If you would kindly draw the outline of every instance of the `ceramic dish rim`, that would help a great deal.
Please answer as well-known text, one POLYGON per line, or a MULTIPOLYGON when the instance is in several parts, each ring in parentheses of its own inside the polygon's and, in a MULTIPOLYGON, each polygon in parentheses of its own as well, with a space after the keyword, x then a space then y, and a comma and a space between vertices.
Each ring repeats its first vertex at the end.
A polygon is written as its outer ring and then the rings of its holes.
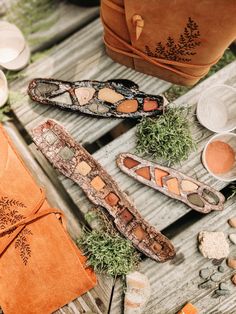
POLYGON ((202 162, 205 168, 208 172, 211 175, 218 180, 226 182, 231 182, 235 180, 236 180, 236 175, 233 177, 229 179, 223 178, 213 173, 208 167, 205 156, 206 154, 206 150, 208 146, 213 140, 222 137, 220 136, 229 135, 235 137, 236 140, 236 134, 231 132, 225 132, 223 133, 219 133, 212 136, 205 145, 202 154, 202 162))
POLYGON ((226 129, 227 130, 222 130, 210 128, 207 124, 203 123, 201 118, 201 114, 199 114, 199 110, 200 104, 203 98, 208 91, 215 88, 219 87, 223 87, 227 89, 227 88, 236 93, 236 88, 233 87, 229 85, 223 84, 216 84, 218 85, 214 85, 204 90, 201 94, 197 103, 197 107, 196 112, 197 118, 201 125, 208 129, 209 130, 215 133, 222 134, 228 133, 231 132, 236 129, 236 123, 234 127, 226 129))

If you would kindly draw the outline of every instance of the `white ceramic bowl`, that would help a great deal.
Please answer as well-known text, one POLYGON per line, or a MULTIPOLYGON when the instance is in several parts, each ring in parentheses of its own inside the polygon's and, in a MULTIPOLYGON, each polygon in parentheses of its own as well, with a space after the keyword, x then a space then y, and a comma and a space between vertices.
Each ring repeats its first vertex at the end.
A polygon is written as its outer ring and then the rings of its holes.
POLYGON ((6 102, 8 98, 8 87, 7 80, 3 72, 0 69, 0 107, 2 107, 6 102))
POLYGON ((0 64, 3 64, 11 61, 17 58, 24 49, 25 47, 25 40, 22 34, 13 29, 0 29, 0 64))
POLYGON ((0 21, 0 64, 3 68, 11 70, 20 70, 25 67, 28 63, 30 58, 30 50, 28 45, 22 33, 19 28, 15 25, 4 21, 0 21))
POLYGON ((200 123, 207 128, 212 131, 217 133, 230 132, 236 128, 236 89, 230 86, 226 85, 217 85, 211 87, 207 89, 202 93, 198 102, 197 109, 197 116, 200 123))
POLYGON ((18 56, 18 57, 11 61, 6 63, 1 64, 3 68, 14 71, 17 71, 22 69, 29 63, 30 57, 30 49, 27 43, 26 44, 24 49, 18 56))
POLYGON ((235 153, 235 159, 236 157, 236 134, 234 133, 223 133, 221 134, 217 134, 212 137, 211 138, 205 146, 205 147, 202 154, 202 160, 205 167, 209 173, 217 179, 220 180, 227 182, 233 181, 236 180, 236 158, 235 160, 233 168, 228 172, 223 174, 216 174, 211 171, 208 166, 206 160, 206 151, 209 144, 215 141, 219 141, 218 140, 226 143, 230 145, 233 149, 235 153))

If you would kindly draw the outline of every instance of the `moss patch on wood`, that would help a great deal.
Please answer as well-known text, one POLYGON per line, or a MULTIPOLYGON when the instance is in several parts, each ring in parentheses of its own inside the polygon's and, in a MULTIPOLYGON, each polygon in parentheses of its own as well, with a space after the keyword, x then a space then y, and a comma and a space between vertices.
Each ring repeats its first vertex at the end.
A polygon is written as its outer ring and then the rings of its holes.
POLYGON ((126 275, 129 272, 137 268, 140 261, 140 253, 135 249, 130 241, 122 237, 114 226, 112 221, 101 208, 92 208, 84 217, 93 229, 92 231, 85 228, 84 229, 77 242, 78 245, 82 250, 88 259, 88 265, 92 267, 96 272, 114 277, 126 275))
POLYGON ((177 107, 179 108, 169 108, 165 114, 157 118, 143 118, 137 126, 136 134, 137 138, 136 148, 137 152, 146 155, 148 155, 168 165, 172 165, 180 162, 186 160, 191 152, 196 149, 196 144, 192 137, 190 129, 190 125, 188 117, 188 108, 177 107))
POLYGON ((9 114, 11 110, 9 103, 8 105, 7 103, 4 107, 0 108, 0 122, 5 122, 9 120, 10 120, 9 114))
POLYGON ((8 84, 18 79, 21 79, 25 77, 25 73, 24 75, 23 71, 14 71, 6 70, 5 73, 6 79, 7 77, 8 84))
POLYGON ((84 230, 80 236, 77 243, 87 257, 87 264, 92 267, 94 271, 102 274, 106 274, 113 277, 122 276, 137 268, 140 261, 140 256, 139 254, 128 240, 125 239, 118 235, 111 235, 106 232, 102 231, 95 230, 91 231, 84 230))

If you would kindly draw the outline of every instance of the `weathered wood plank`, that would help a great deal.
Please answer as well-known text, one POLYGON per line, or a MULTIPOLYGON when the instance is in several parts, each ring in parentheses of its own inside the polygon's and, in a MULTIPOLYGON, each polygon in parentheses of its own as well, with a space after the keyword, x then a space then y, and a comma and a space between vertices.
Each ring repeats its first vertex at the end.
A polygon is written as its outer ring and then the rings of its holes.
MULTIPOLYGON (((94 156, 116 180, 119 184, 122 190, 126 191, 135 202, 136 206, 147 220, 161 230, 169 225, 185 214, 190 210, 187 206, 179 202, 173 200, 164 195, 144 186, 121 172, 116 165, 115 160, 118 153, 125 152, 135 152, 135 127, 96 152, 94 156)), ((192 129, 193 135, 198 140, 198 148, 197 152, 192 153, 186 162, 184 162, 180 165, 176 165, 176 168, 189 175, 193 176, 201 181, 205 182, 218 189, 223 188, 227 183, 214 179, 204 168, 200 161, 202 149, 212 133, 195 122, 192 129)), ((236 61, 229 65, 217 73, 194 88, 176 101, 176 105, 184 104, 188 104, 192 106, 193 110, 200 95, 201 90, 213 84, 219 84, 224 82, 230 85, 236 86, 236 71, 235 73, 236 61)), ((82 212, 86 212, 88 207, 88 202, 79 187, 64 177, 60 176, 62 182, 66 189, 82 212)))
MULTIPOLYGON (((159 228, 162 229, 183 215, 186 214, 189 209, 184 205, 178 202, 169 199, 163 195, 140 185, 120 172, 115 165, 115 157, 118 152, 134 150, 135 143, 134 138, 135 129, 133 129, 121 136, 110 144, 101 149, 94 155, 120 184, 122 188, 128 192, 135 200, 137 206, 143 214, 148 220, 159 228), (154 210, 158 207, 158 213, 154 210)), ((196 124, 193 131, 194 135, 198 140, 199 144, 198 152, 192 154, 187 162, 181 165, 181 170, 191 175, 196 175, 197 178, 218 188, 222 188, 225 184, 212 178, 208 174, 199 161, 200 153, 204 145, 204 144, 212 133, 207 131, 200 126, 196 124)), ((235 62, 230 65, 213 76, 176 101, 177 104, 186 103, 186 102, 194 107, 195 106, 201 90, 202 89, 215 83, 220 83, 225 82, 228 84, 235 85, 235 62)), ((73 182, 60 176, 63 184, 70 195, 76 203, 82 212, 86 212, 90 205, 81 191, 73 182)), ((122 296, 119 295, 117 297, 119 301, 122 296)), ((209 217, 204 218, 208 221, 209 217)), ((117 313, 112 311, 115 314, 117 313)))
POLYGON ((38 32, 37 34, 32 34, 29 39, 31 40, 32 44, 32 51, 34 52, 42 50, 50 47, 59 42, 92 21, 99 16, 99 7, 94 7, 86 8, 75 5, 67 1, 61 1, 57 5, 56 9, 50 17, 52 19, 55 21, 52 26, 45 31, 38 32))
MULTIPOLYGON (((38 184, 46 188, 46 194, 51 206, 59 208, 64 211, 67 219, 67 224, 68 230, 72 237, 74 239, 78 238, 81 228, 80 222, 77 215, 74 214, 65 197, 64 192, 60 190, 60 187, 52 183, 36 161, 19 133, 13 123, 9 122, 4 125, 9 135, 13 141, 17 149, 20 153, 25 163, 35 178, 38 184)), ((82 313, 88 311, 98 314, 103 314, 107 312, 113 283, 113 279, 103 276, 98 276, 98 285, 93 289, 76 300, 63 308, 62 312, 58 311, 56 313, 82 313)))
MULTIPOLYGON (((235 200, 227 201, 225 210, 221 213, 215 212, 203 217, 198 221, 186 229, 185 229, 172 239, 173 242, 178 251, 175 259, 167 263, 161 264, 156 263, 150 259, 146 259, 141 265, 140 271, 145 273, 150 280, 151 284, 152 296, 145 310, 144 314, 176 314, 186 302, 191 301, 198 308, 200 313, 205 314, 234 314, 236 307, 236 289, 230 281, 233 272, 224 263, 225 271, 222 275, 222 282, 227 282, 231 292, 230 296, 217 299, 212 298, 213 291, 218 287, 217 283, 213 284, 212 288, 207 290, 198 288, 198 284, 204 281, 199 276, 199 270, 203 268, 209 267, 216 271, 217 268, 213 266, 211 261, 203 257, 198 250, 197 243, 197 236, 199 232, 203 230, 212 231, 223 231, 227 235, 233 232, 226 221, 231 217, 235 215, 235 200)), ((123 292, 120 284, 118 281, 113 298, 111 313, 118 314, 122 314, 122 298, 123 292)), ((231 253, 236 253, 235 245, 230 244, 231 253)))
POLYGON ((102 119, 85 116, 75 113, 34 103, 31 102, 26 94, 27 87, 30 80, 36 77, 54 77, 59 79, 72 81, 86 79, 90 79, 105 80, 113 78, 124 78, 131 79, 138 83, 142 89, 148 92, 157 94, 165 91, 171 85, 156 78, 139 73, 113 62, 104 52, 102 38, 102 29, 100 21, 97 20, 92 23, 57 46, 45 57, 29 66, 24 72, 25 78, 15 81, 11 84, 12 90, 20 93, 19 100, 12 103, 12 108, 19 119, 24 126, 28 130, 47 118, 55 119, 65 125, 80 142, 85 143, 91 143, 121 122, 121 119, 102 119), (91 50, 91 42, 93 44, 91 50))
MULTIPOLYGON (((27 39, 29 42, 32 53, 33 52, 39 51, 50 47, 59 42, 68 36, 81 28, 96 18, 99 14, 99 7, 95 7, 87 8, 78 6, 73 4, 68 1, 56 1, 51 4, 52 8, 50 14, 39 20, 36 19, 33 26, 26 31, 27 39), (35 27, 36 31, 32 32, 35 27)), ((11 16, 15 23, 18 23, 19 25, 23 25, 22 30, 24 31, 25 26, 23 21, 23 11, 20 16, 11 12, 11 3, 14 4, 15 0, 4 0, 0 3, 3 13, 7 13, 7 9, 9 11, 11 16)))

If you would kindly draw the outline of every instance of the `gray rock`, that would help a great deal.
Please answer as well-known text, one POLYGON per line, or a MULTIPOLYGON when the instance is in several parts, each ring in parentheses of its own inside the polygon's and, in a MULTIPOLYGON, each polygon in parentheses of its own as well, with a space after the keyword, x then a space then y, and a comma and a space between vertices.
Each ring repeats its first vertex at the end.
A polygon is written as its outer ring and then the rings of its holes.
POLYGON ((221 264, 222 264, 222 263, 224 260, 224 258, 220 259, 214 259, 212 260, 212 264, 215 266, 217 266, 221 264))
POLYGON ((225 270, 223 266, 219 266, 218 269, 219 272, 224 273, 225 270))
POLYGON ((220 282, 219 289, 222 290, 228 290, 228 286, 227 283, 223 282, 221 284, 220 282))
POLYGON ((221 279, 221 274, 217 273, 214 273, 211 277, 210 279, 214 282, 219 282, 221 279))
POLYGON ((230 294, 230 290, 226 289, 222 289, 224 290, 216 290, 215 293, 219 296, 226 296, 230 294))
POLYGON ((198 285, 198 288, 201 289, 211 289, 212 287, 212 282, 211 284, 210 280, 208 280, 198 285))
POLYGON ((211 276, 212 272, 213 271, 208 268, 203 268, 205 269, 201 269, 199 274, 202 279, 207 279, 211 276))

